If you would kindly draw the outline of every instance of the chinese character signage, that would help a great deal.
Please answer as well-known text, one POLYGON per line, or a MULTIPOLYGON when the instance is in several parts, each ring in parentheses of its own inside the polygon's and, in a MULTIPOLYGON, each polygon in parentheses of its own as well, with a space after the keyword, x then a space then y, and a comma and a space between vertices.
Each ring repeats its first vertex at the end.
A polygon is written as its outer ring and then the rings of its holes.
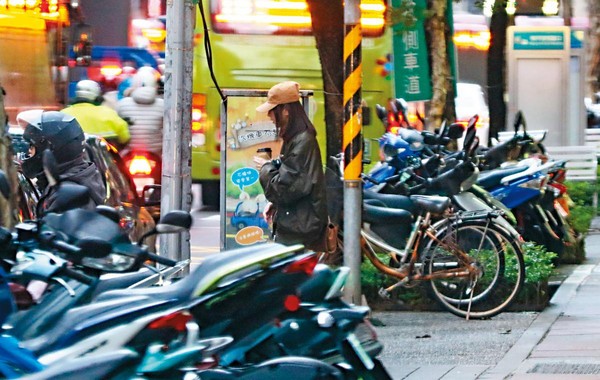
POLYGON ((565 47, 564 34, 562 30, 558 31, 515 31, 513 39, 513 50, 563 50, 565 47))
MULTIPOLYGON (((424 26, 424 13, 426 6, 425 0, 415 0, 414 16, 418 19, 415 24, 410 27, 403 25, 394 25, 393 30, 393 47, 395 82, 395 96, 404 98, 407 101, 418 101, 431 99, 432 93, 424 26)), ((392 7, 400 7, 401 0, 392 0, 392 7)))

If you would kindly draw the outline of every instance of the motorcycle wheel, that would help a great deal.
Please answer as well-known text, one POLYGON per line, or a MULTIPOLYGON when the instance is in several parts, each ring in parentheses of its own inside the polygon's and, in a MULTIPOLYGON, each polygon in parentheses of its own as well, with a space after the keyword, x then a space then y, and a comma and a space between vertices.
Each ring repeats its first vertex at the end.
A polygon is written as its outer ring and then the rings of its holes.
POLYGON ((433 279, 427 282, 430 293, 446 309, 457 316, 479 319, 489 318, 503 312, 516 297, 524 282, 525 272, 522 249, 515 239, 502 228, 490 223, 475 221, 467 221, 456 223, 448 223, 438 231, 436 238, 426 243, 424 274, 433 274, 460 266, 456 256, 449 251, 448 247, 455 247, 468 254, 472 260, 471 264, 480 270, 478 277, 454 277, 433 279))

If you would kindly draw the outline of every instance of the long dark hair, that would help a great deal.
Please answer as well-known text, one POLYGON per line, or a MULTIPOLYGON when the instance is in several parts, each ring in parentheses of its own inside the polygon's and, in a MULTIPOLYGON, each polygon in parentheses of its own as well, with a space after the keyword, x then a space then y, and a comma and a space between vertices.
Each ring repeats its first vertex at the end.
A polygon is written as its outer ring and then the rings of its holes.
POLYGON ((316 136, 316 130, 309 119, 300 102, 295 102, 278 105, 273 110, 275 117, 278 136, 279 135, 285 142, 290 140, 299 133, 307 130, 315 136, 316 136), (288 113, 288 124, 284 126, 278 125, 280 120, 284 120, 282 114, 284 109, 287 109, 288 113))

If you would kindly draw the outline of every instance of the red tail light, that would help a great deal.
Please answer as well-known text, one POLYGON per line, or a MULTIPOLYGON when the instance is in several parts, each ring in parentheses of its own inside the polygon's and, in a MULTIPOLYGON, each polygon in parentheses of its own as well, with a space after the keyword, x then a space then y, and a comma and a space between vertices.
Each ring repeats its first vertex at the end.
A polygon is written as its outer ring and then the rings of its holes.
POLYGON ((308 275, 312 275, 315 267, 318 262, 318 258, 316 254, 314 254, 296 261, 287 266, 284 270, 284 273, 298 273, 303 272, 308 275))
POLYGON ((301 304, 300 298, 295 295, 289 295, 285 298, 284 302, 284 306, 287 311, 293 312, 297 311, 300 307, 300 302, 301 304))
POLYGON ((107 64, 109 65, 105 65, 100 68, 100 72, 105 78, 110 80, 111 79, 115 78, 121 74, 123 70, 121 66, 116 64, 107 64))
POLYGON ((163 316, 155 320, 148 325, 148 328, 156 330, 159 329, 173 329, 179 332, 183 332, 186 331, 186 325, 189 321, 193 319, 192 315, 185 311, 179 311, 174 313, 163 316))
POLYGON ((143 174, 144 175, 151 175, 152 171, 156 165, 156 162, 141 154, 135 154, 133 158, 129 162, 127 166, 129 171, 131 175, 143 174))

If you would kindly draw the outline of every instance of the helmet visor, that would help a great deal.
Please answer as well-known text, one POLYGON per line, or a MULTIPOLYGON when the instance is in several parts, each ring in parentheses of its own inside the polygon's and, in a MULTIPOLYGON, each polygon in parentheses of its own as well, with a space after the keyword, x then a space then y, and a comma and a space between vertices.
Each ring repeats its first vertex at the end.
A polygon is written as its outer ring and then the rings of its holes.
POLYGON ((25 129, 29 124, 37 126, 41 125, 41 117, 44 110, 26 110, 28 111, 23 111, 18 114, 16 118, 18 124, 21 128, 25 129))

